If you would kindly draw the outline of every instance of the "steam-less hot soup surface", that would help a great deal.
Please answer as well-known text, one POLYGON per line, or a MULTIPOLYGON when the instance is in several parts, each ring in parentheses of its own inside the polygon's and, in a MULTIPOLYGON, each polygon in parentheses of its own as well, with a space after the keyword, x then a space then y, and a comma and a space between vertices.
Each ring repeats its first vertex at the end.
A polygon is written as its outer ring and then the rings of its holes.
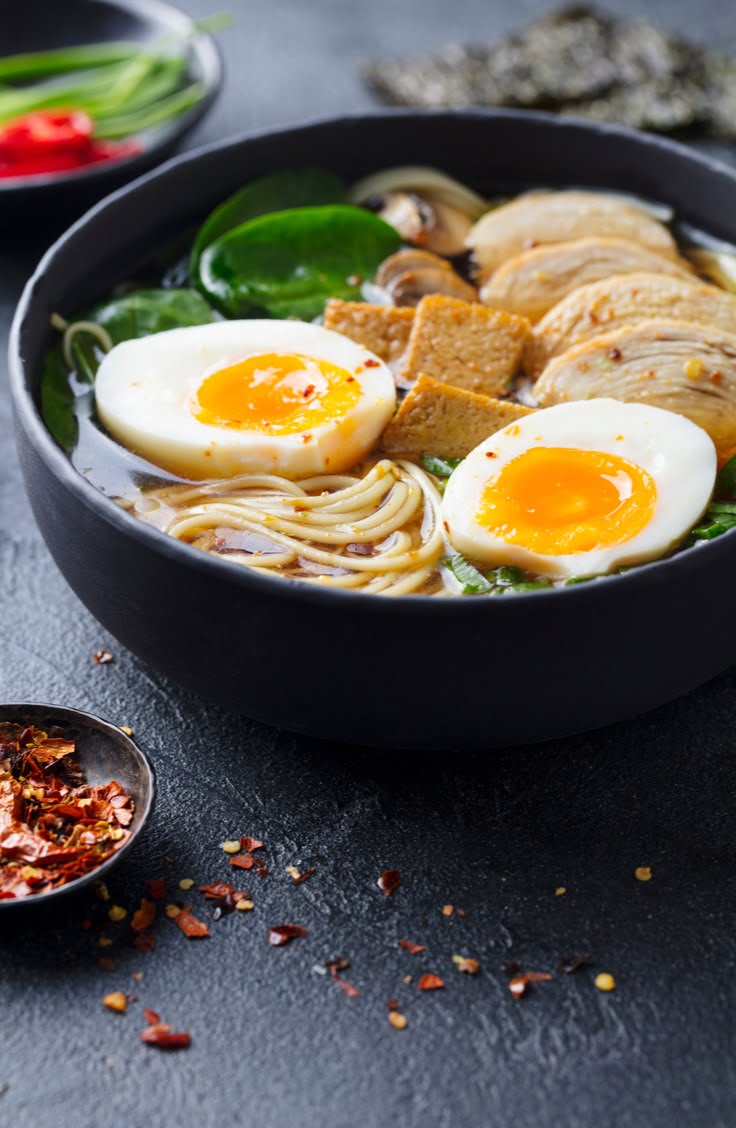
POLYGON ((604 191, 533 189, 505 199, 488 198, 433 167, 384 169, 351 186, 320 169, 287 170, 252 181, 218 207, 185 244, 154 261, 90 309, 54 313, 55 344, 45 360, 40 399, 45 423, 80 473, 139 520, 194 548, 253 570, 312 584, 386 595, 507 595, 597 580, 702 544, 736 526, 736 250, 681 222, 664 206, 604 191))

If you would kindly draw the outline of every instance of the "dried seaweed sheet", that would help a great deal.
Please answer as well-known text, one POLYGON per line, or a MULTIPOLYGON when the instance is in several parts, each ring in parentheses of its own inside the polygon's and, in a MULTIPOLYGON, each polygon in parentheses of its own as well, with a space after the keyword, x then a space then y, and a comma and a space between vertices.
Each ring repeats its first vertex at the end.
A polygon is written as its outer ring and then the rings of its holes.
POLYGON ((661 132, 696 132, 722 138, 736 138, 736 60, 715 54, 704 47, 674 37, 645 22, 618 20, 587 7, 566 8, 534 22, 526 30, 494 45, 450 46, 421 59, 373 63, 363 68, 364 79, 377 95, 389 104, 429 108, 458 108, 470 105, 551 109, 604 122, 617 122, 661 132))

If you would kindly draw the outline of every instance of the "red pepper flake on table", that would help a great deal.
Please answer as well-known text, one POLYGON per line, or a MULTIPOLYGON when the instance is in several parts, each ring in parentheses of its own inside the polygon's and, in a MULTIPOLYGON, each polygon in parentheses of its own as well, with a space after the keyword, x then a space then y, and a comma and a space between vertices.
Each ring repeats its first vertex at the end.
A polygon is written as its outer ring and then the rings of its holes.
POLYGON ((194 916, 189 906, 183 906, 173 919, 177 925, 187 938, 192 939, 206 938, 210 936, 209 926, 205 922, 201 921, 194 916))
POLYGON ((293 924, 283 924, 285 925, 273 926, 268 931, 268 937, 269 943, 273 946, 283 946, 296 938, 307 937, 307 931, 302 926, 293 924))
POLYGON ((403 948, 412 954, 418 954, 424 951, 426 946, 417 944, 405 939, 400 939, 398 943, 403 948))
POLYGON ((545 982, 552 980, 552 974, 544 972, 537 972, 531 971, 515 977, 510 980, 508 985, 510 990, 514 997, 519 998, 525 994, 527 989, 530 984, 545 982))
POLYGON ((350 967, 350 962, 346 956, 341 956, 332 960, 326 961, 325 966, 328 970, 333 980, 337 983, 348 998, 354 998, 360 995, 359 989, 345 980, 341 978, 340 973, 350 967))
POLYGON ((384 870, 377 880, 377 885, 386 895, 390 895, 397 887, 401 885, 401 878, 399 869, 384 870))
POLYGON ((93 871, 116 852, 130 837, 129 826, 134 814, 134 801, 119 783, 112 781, 102 786, 92 786, 86 783, 80 766, 74 761, 75 743, 53 728, 49 734, 35 727, 0 721, 0 899, 11 899, 47 892, 93 871))
POLYGON ((456 954, 451 957, 459 972, 472 975, 477 975, 480 970, 480 965, 478 961, 472 958, 456 954))
POLYGON ((427 991, 440 989, 445 987, 444 981, 438 976, 430 973, 422 975, 419 980, 417 986, 420 991, 427 991))
POLYGON ((100 649, 92 653, 93 661, 95 665, 106 665, 114 662, 114 656, 108 649, 100 649))
POLYGON ((188 1048, 190 1044, 190 1034, 186 1032, 174 1032, 169 1024, 162 1023, 160 1016, 156 1012, 144 1008, 144 1015, 147 1025, 140 1037, 144 1043, 155 1046, 161 1049, 181 1049, 188 1048))

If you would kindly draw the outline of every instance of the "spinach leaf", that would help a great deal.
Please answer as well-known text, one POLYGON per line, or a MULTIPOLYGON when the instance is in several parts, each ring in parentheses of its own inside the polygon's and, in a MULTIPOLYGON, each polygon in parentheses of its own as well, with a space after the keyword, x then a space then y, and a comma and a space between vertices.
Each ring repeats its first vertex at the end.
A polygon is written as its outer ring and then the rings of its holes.
POLYGON ((73 409, 73 404, 75 396, 70 384, 69 375, 61 355, 60 347, 56 347, 48 352, 43 365, 40 384, 41 414, 48 429, 57 443, 68 453, 73 449, 77 438, 77 424, 73 409))
POLYGON ((94 321, 106 329, 114 344, 130 339, 143 337, 170 329, 205 324, 216 320, 213 311, 201 294, 192 289, 149 289, 139 291, 98 304, 81 316, 81 319, 94 321))
POLYGON ((190 261, 190 278, 193 285, 199 284, 199 261, 205 248, 231 230, 260 215, 300 207, 347 202, 347 192, 340 180, 331 173, 314 168, 297 171, 284 171, 262 177, 248 184, 230 197, 210 214, 198 232, 192 249, 190 261))
POLYGON ((493 584, 460 553, 456 552, 441 560, 442 565, 452 572, 455 578, 461 585, 463 594, 483 594, 493 591, 493 584))
MULTIPOLYGON (((208 323, 215 320, 215 315, 201 294, 191 289, 169 290, 150 289, 138 291, 94 306, 70 320, 92 321, 102 326, 115 344, 128 339, 147 336, 168 329, 208 323)), ((45 359, 40 382, 42 417, 53 437, 64 450, 70 452, 76 443, 77 429, 74 407, 76 396, 83 393, 83 386, 94 382, 101 355, 99 344, 90 333, 80 332, 73 339, 71 350, 74 361, 74 372, 69 371, 64 361, 60 343, 51 349, 45 359)))
POLYGON ((402 239, 395 230, 372 213, 346 204, 292 209, 258 217, 234 229, 207 247, 200 260, 200 284, 207 298, 228 317, 248 316, 260 311, 277 318, 293 317, 309 320, 321 314, 327 299, 334 296, 352 301, 359 298, 361 281, 373 277, 381 261, 398 249, 402 239))
POLYGON ((451 458, 444 458, 428 455, 421 458, 421 462, 424 469, 429 472, 440 478, 449 478, 455 469, 456 469, 464 459, 455 457, 451 458))
POLYGON ((715 492, 717 497, 736 497, 736 454, 732 458, 727 461, 718 474, 716 481, 716 487, 715 492))

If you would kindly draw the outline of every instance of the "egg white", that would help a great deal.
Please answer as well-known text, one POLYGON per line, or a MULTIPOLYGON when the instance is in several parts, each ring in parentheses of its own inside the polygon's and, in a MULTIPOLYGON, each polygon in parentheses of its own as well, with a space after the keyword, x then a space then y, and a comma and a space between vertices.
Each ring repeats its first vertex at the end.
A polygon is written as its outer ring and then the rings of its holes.
POLYGON ((120 343, 105 356, 98 371, 95 389, 98 415, 103 425, 118 442, 156 465, 187 478, 225 478, 244 473, 271 473, 294 479, 324 473, 339 473, 353 466, 375 445, 396 407, 395 381, 387 366, 366 349, 346 337, 316 325, 293 321, 263 320, 234 320, 171 330, 120 343), (358 401, 341 418, 328 420, 304 433, 274 435, 201 423, 191 412, 188 406, 206 375, 252 356, 269 353, 303 355, 345 368, 357 379, 360 390, 358 401))
POLYGON ((506 564, 553 578, 604 574, 622 566, 657 559, 680 542, 701 517, 712 495, 717 467, 716 449, 706 432, 683 416, 649 405, 624 403, 607 398, 568 403, 533 412, 485 440, 458 466, 449 479, 443 499, 443 515, 451 544, 466 556, 495 566, 506 564), (477 520, 484 488, 490 479, 514 458, 534 447, 552 446, 603 452, 620 456, 644 469, 655 481, 657 497, 652 517, 641 531, 622 543, 579 553, 545 555, 519 544, 510 544, 496 536, 477 520))

